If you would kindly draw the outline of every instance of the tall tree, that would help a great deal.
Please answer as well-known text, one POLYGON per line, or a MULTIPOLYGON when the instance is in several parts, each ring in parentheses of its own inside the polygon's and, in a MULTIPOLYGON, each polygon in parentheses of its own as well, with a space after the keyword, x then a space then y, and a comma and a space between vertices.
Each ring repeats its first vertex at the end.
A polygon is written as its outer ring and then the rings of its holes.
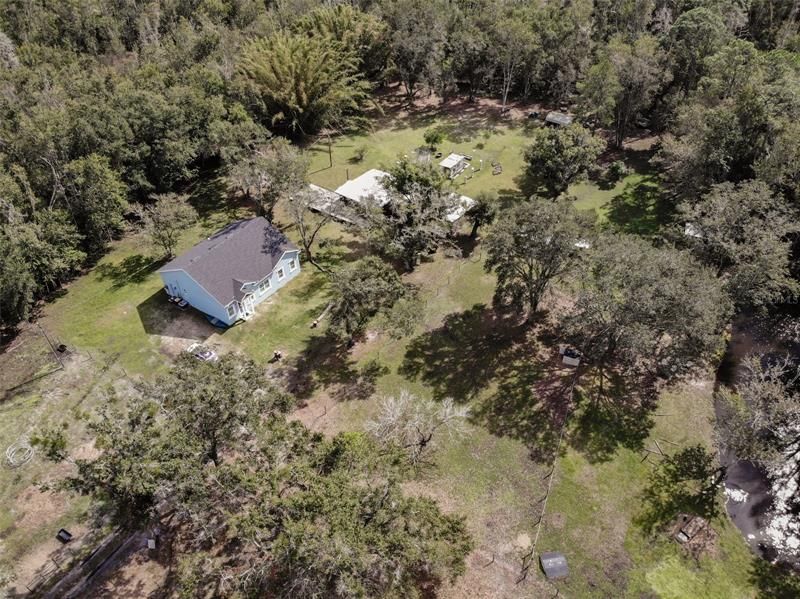
POLYGON ((481 192, 475 196, 475 204, 467 211, 465 215, 472 225, 470 234, 470 238, 475 239, 481 226, 488 225, 495 221, 497 214, 498 205, 497 195, 493 193, 481 192))
POLYGON ((350 340, 364 329, 370 319, 380 312, 388 310, 405 294, 406 290, 400 278, 392 268, 376 257, 368 256, 345 266, 332 274, 332 291, 333 297, 330 318, 333 327, 344 334, 350 340))
POLYGON ((594 164, 605 146, 604 142, 579 124, 574 124, 563 128, 541 128, 534 131, 531 145, 527 147, 524 154, 528 176, 539 188, 543 187, 549 197, 555 198, 567 191, 570 185, 582 179, 594 164))
POLYGON ((247 430, 251 432, 257 428, 261 418, 285 413, 290 406, 290 398, 267 380, 263 369, 244 357, 232 354, 224 355, 216 362, 203 362, 188 354, 182 354, 168 375, 160 377, 155 383, 143 385, 143 394, 165 408, 173 424, 197 441, 204 457, 219 466, 223 451, 235 449, 237 440, 247 437, 247 430))
POLYGON ((0 226, 0 324, 4 327, 13 327, 20 321, 28 317, 36 288, 36 282, 20 245, 16 240, 15 231, 8 225, 0 226))
POLYGON ((364 12, 356 7, 348 4, 339 4, 334 6, 321 6, 301 18, 296 25, 298 29, 314 36, 326 36, 340 43, 346 48, 355 52, 359 61, 359 69, 369 80, 379 80, 384 76, 391 50, 389 33, 387 24, 376 15, 368 12, 364 12))
POLYGON ((473 102, 477 93, 481 91, 494 72, 496 65, 492 50, 492 42, 490 33, 491 11, 491 2, 483 1, 463 8, 463 12, 456 18, 448 37, 449 52, 452 57, 454 73, 457 79, 466 83, 468 94, 468 101, 473 102))
POLYGON ((680 90, 684 92, 694 89, 705 72, 705 60, 719 49, 727 36, 724 23, 719 14, 714 11, 704 7, 700 7, 685 12, 678 17, 670 30, 667 42, 669 59, 672 65, 673 83, 680 90))
POLYGON ((445 47, 446 33, 445 17, 447 5, 439 0, 397 0, 383 4, 382 8, 391 31, 391 63, 404 87, 407 101, 412 104, 422 82, 435 80, 445 47))
MULTIPOLYGON (((192 596, 209 592, 221 597, 274 595, 280 597, 420 596, 461 575, 472 544, 462 517, 443 514, 434 501, 405 495, 400 484, 410 476, 408 456, 388 438, 377 442, 362 433, 343 433, 329 440, 281 416, 282 409, 266 409, 268 417, 262 419, 255 404, 264 388, 260 382, 253 388, 238 377, 241 360, 230 359, 231 379, 224 364, 205 364, 189 359, 168 377, 170 389, 180 395, 174 402, 161 388, 153 390, 157 400, 132 400, 126 412, 110 410, 89 426, 101 455, 90 460, 74 460, 76 470, 60 486, 107 499, 123 523, 136 526, 165 512, 187 533, 186 557, 176 573, 181 593, 192 596), (216 466, 209 461, 208 419, 221 424, 227 438, 239 441, 239 451, 228 451, 216 466), (183 381, 203 397, 179 390, 183 381), (208 548, 225 545, 224 557, 208 548), (235 394, 247 405, 227 401, 235 394), (246 399, 247 388, 255 397, 246 399), (209 369, 221 368, 218 376, 209 369)), ((40 440, 56 460, 63 458, 60 439, 40 440)))
POLYGON ((497 68, 501 75, 501 88, 502 110, 506 107, 508 96, 517 78, 531 47, 535 40, 531 28, 524 18, 528 14, 520 11, 511 13, 496 20, 493 24, 491 31, 492 48, 497 68))
POLYGON ((590 68, 584 81, 579 84, 582 108, 585 114, 595 115, 603 126, 613 126, 615 147, 620 148, 628 131, 639 115, 650 106, 663 78, 662 56, 656 39, 651 36, 642 36, 631 44, 625 43, 621 37, 613 37, 601 54, 597 63, 590 68))
POLYGON ((435 252, 439 247, 450 242, 449 235, 452 227, 446 216, 453 206, 453 196, 448 192, 440 192, 417 183, 411 183, 406 194, 391 190, 389 206, 385 207, 370 204, 362 213, 361 228, 370 244, 389 257, 401 261, 407 271, 412 271, 422 256, 435 252))
POLYGON ((383 398, 377 417, 367 423, 366 428, 378 443, 394 445, 404 450, 412 466, 419 466, 427 461, 440 443, 440 437, 446 434, 453 436, 463 433, 466 419, 469 415, 469 406, 455 406, 451 398, 440 401, 422 399, 403 389, 398 396, 383 398))
POLYGON ((239 66, 244 85, 253 99, 255 109, 261 113, 264 122, 274 128, 293 135, 310 135, 325 128, 344 129, 359 121, 364 103, 368 99, 369 85, 358 71, 359 63, 355 53, 327 37, 280 32, 251 42, 244 47, 239 66))
POLYGON ((127 209, 126 188, 119 176, 111 167, 108 159, 99 155, 93 154, 69 163, 64 167, 64 193, 69 209, 76 221, 79 231, 83 235, 86 252, 93 256, 97 256, 111 239, 122 230, 124 213, 127 209))
POLYGON ((240 189, 250 199, 254 200, 260 210, 269 221, 273 219, 275 207, 280 200, 287 199, 304 188, 307 183, 308 159, 284 138, 274 138, 268 145, 258 148, 250 155, 243 158, 231 168, 229 175, 229 184, 235 189, 240 189))
POLYGON ((609 367, 622 372, 645 373, 669 379, 684 374, 701 365, 722 347, 722 331, 731 314, 731 305, 721 283, 711 271, 699 265, 687 252, 668 248, 655 248, 645 239, 623 235, 603 239, 594 247, 578 280, 579 288, 573 310, 564 322, 566 332, 590 363, 596 366, 602 382, 609 367))
POLYGON ((499 302, 509 302, 516 306, 527 308, 529 320, 538 310, 541 301, 551 285, 565 275, 576 263, 580 250, 577 245, 587 231, 587 222, 578 215, 570 200, 563 199, 552 201, 540 199, 520 204, 506 213, 502 213, 486 238, 487 254, 485 270, 497 273, 495 300, 499 302))
POLYGON ((800 369, 789 357, 779 358, 756 355, 750 355, 745 358, 742 369, 743 375, 733 389, 721 385, 717 395, 724 408, 724 416, 719 422, 721 438, 725 444, 733 449, 739 457, 755 461, 776 473, 783 470, 788 465, 790 469, 786 474, 790 476, 800 474, 800 396, 796 386, 800 379, 800 369))
POLYGON ((796 212, 782 197, 774 195, 766 184, 758 181, 748 181, 740 184, 724 183, 715 186, 696 203, 684 202, 678 212, 691 234, 682 237, 699 259, 713 268, 720 276, 724 276, 726 286, 736 305, 742 308, 763 308, 798 290, 797 283, 790 274, 791 235, 799 230, 796 212))
POLYGON ((287 204, 287 210, 292 221, 297 229, 303 249, 305 259, 321 272, 328 273, 329 269, 318 261, 314 256, 313 247, 318 235, 324 226, 331 221, 332 217, 329 212, 321 212, 319 203, 325 201, 311 188, 298 191, 290 195, 287 204))
POLYGON ((155 196, 152 204, 136 207, 144 232, 153 245, 161 249, 167 258, 173 257, 181 235, 196 219, 197 214, 193 207, 188 203, 186 196, 171 193, 155 196))

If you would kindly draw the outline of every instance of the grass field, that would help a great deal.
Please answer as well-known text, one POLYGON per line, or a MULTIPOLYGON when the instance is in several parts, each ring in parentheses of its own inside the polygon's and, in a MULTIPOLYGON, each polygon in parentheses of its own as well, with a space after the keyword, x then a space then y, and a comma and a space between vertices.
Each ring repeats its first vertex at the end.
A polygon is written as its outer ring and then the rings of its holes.
MULTIPOLYGON (((408 485, 408 492, 434 496, 447 511, 464 514, 477 546, 466 575, 444 594, 450 597, 544 597, 555 592, 534 567, 524 583, 517 584, 521 559, 535 535, 559 430, 566 413, 565 393, 572 375, 559 367, 548 328, 530 330, 513 315, 497 314, 491 307, 494 277, 484 272, 481 245, 460 260, 439 253, 405 278, 421 288, 424 311, 414 333, 397 341, 375 329, 349 352, 309 325, 329 301, 326 280, 308 264, 294 281, 259 308, 254 319, 220 334, 196 315, 178 312, 166 303, 151 253, 137 234, 116 242, 105 258, 45 309, 44 326, 60 341, 94 356, 94 361, 42 381, 39 387, 3 406, 0 442, 16 438, 18 431, 41 423, 70 424, 71 447, 83 448, 81 417, 101 401, 97 389, 115 376, 151 376, 169 366, 170 358, 196 338, 227 351, 240 351, 262 363, 281 348, 292 371, 294 390, 303 402, 295 417, 322 431, 360 430, 376 411, 380 397, 407 389, 423 397, 446 398, 471 406, 469 431, 463 436, 444 439, 433 470, 408 485), (111 364, 105 374, 95 364, 111 364)), ((643 447, 658 437, 680 445, 710 442, 713 413, 708 384, 665 391, 657 411, 674 415, 653 420, 607 417, 581 401, 571 417, 553 475, 552 492, 537 549, 566 552, 574 574, 558 588, 568 597, 756 597, 758 581, 751 575, 755 562, 736 530, 724 519, 713 522, 720 535, 718 555, 694 562, 664 535, 647 535, 635 524, 650 466, 641 461, 643 447)), ((383 167, 422 144, 422 132, 432 125, 450 128, 442 152, 461 151, 488 162, 498 161, 505 167, 499 177, 484 169, 458 189, 470 196, 487 189, 518 197, 517 181, 522 172, 521 148, 527 143, 526 129, 468 116, 460 122, 447 115, 392 123, 377 131, 333 140, 331 168, 326 147, 314 145, 311 180, 331 188, 371 167, 383 167), (363 163, 351 161, 358 145, 368 145, 363 163)), ((56 514, 41 514, 30 529, 18 525, 33 482, 59 473, 37 458, 25 470, 0 470, 0 500, 13 508, 0 514, 1 561, 16 564, 39 557, 40 540, 60 526, 85 520, 86 503, 72 499, 56 514)), ((599 222, 632 232, 650 233, 661 224, 665 213, 655 200, 653 174, 634 155, 629 176, 608 188, 589 182, 573 187, 579 209, 596 211, 599 222)), ((241 213, 225 208, 218 180, 193 191, 202 219, 181 238, 184 249, 241 213)), ((322 231, 323 258, 335 265, 361 251, 358 241, 334 224, 322 231)), ((294 234, 279 210, 276 220, 294 234)))

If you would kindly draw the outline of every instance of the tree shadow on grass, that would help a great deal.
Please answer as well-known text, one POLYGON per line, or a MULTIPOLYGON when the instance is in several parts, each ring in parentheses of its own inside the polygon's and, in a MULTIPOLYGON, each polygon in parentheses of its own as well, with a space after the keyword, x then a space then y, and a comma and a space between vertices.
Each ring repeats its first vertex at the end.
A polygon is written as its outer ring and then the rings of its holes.
POLYGON ((507 358, 505 352, 525 336, 525 328, 520 326, 514 318, 506 318, 484 304, 477 304, 465 312, 448 314, 440 328, 425 333, 410 342, 403 362, 399 370, 400 374, 411 379, 419 379, 433 388, 433 396, 437 399, 451 398, 458 403, 467 402, 489 385, 507 358))
POLYGON ((455 401, 464 403, 472 400, 489 388, 489 393, 481 396, 472 413, 472 421, 497 436, 517 439, 528 447, 531 460, 548 463, 554 458, 559 433, 570 409, 571 389, 574 371, 564 368, 559 362, 549 363, 541 357, 542 339, 548 334, 539 326, 532 328, 519 324, 518 315, 502 315, 482 304, 477 304, 465 312, 449 315, 440 328, 421 335, 409 344, 400 374, 412 379, 420 379, 433 388, 433 396, 437 399, 452 397, 455 401))
POLYGON ((697 515, 709 520, 719 516, 722 510, 722 504, 719 498, 719 490, 725 475, 725 468, 717 465, 715 457, 703 446, 698 445, 688 447, 668 457, 653 458, 659 461, 651 471, 648 483, 641 495, 643 512, 636 516, 636 523, 646 531, 651 533, 672 521, 680 514, 697 515))
POLYGON ((570 445, 582 453, 590 463, 599 463, 612 459, 618 448, 622 447, 636 451, 641 451, 654 423, 652 417, 655 404, 648 399, 626 393, 618 389, 613 395, 614 399, 590 399, 582 393, 576 393, 579 406, 574 415, 570 435, 570 445))
POLYGON ((501 369, 502 377, 495 392, 481 402, 473 414, 474 420, 487 428, 493 434, 517 439, 527 445, 532 461, 549 464, 556 456, 559 433, 568 414, 570 405, 570 391, 573 373, 536 361, 529 345, 521 343, 513 356, 507 356, 506 365, 501 369))
POLYGON ((759 591, 759 597, 774 599, 795 599, 800 596, 800 571, 785 564, 773 564, 763 559, 755 559, 750 574, 750 579, 759 591))
POLYGON ((616 196, 609 202, 607 216, 609 221, 614 228, 622 232, 643 235, 653 235, 662 227, 670 222, 674 214, 674 205, 668 200, 655 177, 649 176, 637 182, 627 184, 622 193, 616 196))
POLYGON ((122 261, 113 264, 109 263, 100 264, 95 267, 95 271, 100 281, 111 280, 113 289, 117 289, 129 284, 135 284, 143 282, 147 277, 165 263, 165 258, 157 259, 139 254, 125 257, 122 261))
POLYGON ((378 379, 389 371, 375 360, 370 360, 360 367, 352 357, 345 343, 340 339, 328 332, 311 338, 305 348, 287 368, 284 373, 288 388, 298 399, 305 400, 311 398, 319 388, 330 389, 332 397, 338 401, 363 400, 372 396, 378 379))

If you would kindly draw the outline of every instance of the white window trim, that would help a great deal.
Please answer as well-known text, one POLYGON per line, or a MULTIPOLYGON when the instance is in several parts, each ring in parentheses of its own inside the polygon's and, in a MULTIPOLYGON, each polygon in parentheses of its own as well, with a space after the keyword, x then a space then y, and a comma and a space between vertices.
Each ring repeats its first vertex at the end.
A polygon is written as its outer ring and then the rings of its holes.
POLYGON ((285 277, 285 272, 283 266, 276 271, 276 276, 279 281, 284 279, 285 277))
POLYGON ((266 278, 258 284, 257 288, 259 293, 262 294, 266 293, 271 287, 271 282, 270 278, 266 278))
POLYGON ((295 258, 291 258, 289 262, 289 268, 290 272, 294 272, 297 268, 297 259, 295 258))
POLYGON ((226 306, 226 312, 229 318, 233 318, 236 314, 237 313, 236 306, 235 302, 233 302, 226 306))

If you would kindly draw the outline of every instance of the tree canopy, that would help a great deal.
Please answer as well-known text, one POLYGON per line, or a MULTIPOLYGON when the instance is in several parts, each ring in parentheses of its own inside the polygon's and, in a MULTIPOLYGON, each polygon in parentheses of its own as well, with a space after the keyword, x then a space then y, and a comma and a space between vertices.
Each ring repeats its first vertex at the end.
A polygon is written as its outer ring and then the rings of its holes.
POLYGON ((486 270, 495 272, 497 276, 495 299, 498 303, 508 302, 517 307, 528 309, 529 319, 538 309, 541 301, 551 285, 576 266, 581 251, 580 246, 588 233, 588 220, 580 217, 569 199, 554 200, 532 199, 500 215, 498 221, 492 228, 486 240, 487 249, 486 270))
MULTIPOLYGON (((265 377, 263 370, 241 356, 228 355, 215 362, 201 362, 187 355, 156 383, 142 386, 124 409, 107 409, 88 426, 101 455, 94 458, 74 460, 74 472, 58 485, 111 502, 121 522, 133 526, 171 515, 193 534, 176 578, 180 591, 191 594, 212 589, 215 596, 259 595, 267 591, 286 597, 381 595, 420 596, 461 574, 472 544, 462 518, 443 514, 433 500, 405 495, 400 485, 411 474, 409 458, 391 438, 376 441, 362 433, 343 433, 328 440, 285 418, 288 401, 265 377), (229 548, 223 557, 208 548, 217 542, 229 548)), ((48 431, 36 441, 44 447, 57 448, 59 432, 48 431)), ((60 449, 47 452, 57 460, 65 457, 60 449)))
POLYGON ((592 250, 579 277, 576 302, 564 325, 568 335, 590 363, 596 365, 599 369, 648 374, 669 378, 680 376, 701 365, 722 348, 722 332, 731 314, 731 305, 722 283, 713 272, 697 263, 687 252, 669 248, 655 248, 648 241, 637 237, 621 235, 601 239, 592 250))
POLYGON ((544 190, 548 196, 554 198, 566 192, 570 185, 581 180, 595 164, 597 158, 605 147, 605 143, 580 124, 575 123, 566 127, 537 129, 532 136, 532 144, 524 151, 528 178, 544 190))

